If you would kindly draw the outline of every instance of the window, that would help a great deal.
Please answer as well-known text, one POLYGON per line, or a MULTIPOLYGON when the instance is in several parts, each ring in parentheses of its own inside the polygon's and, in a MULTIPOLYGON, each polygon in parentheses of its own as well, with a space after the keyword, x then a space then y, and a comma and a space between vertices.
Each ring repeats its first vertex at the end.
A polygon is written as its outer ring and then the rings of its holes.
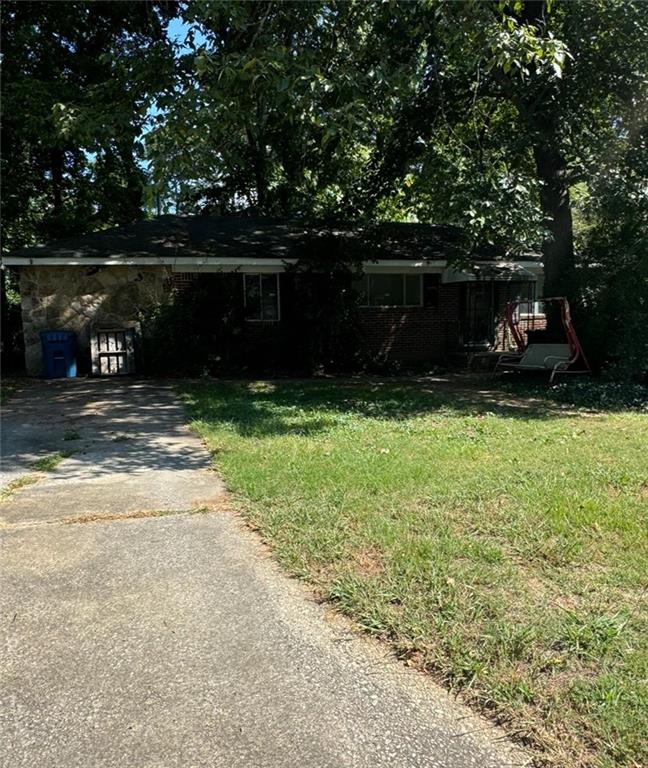
POLYGON ((279 274, 244 274, 244 302, 246 319, 257 321, 279 321, 279 274))
POLYGON ((540 301, 528 300, 525 299, 520 301, 517 308, 517 314, 521 317, 544 316, 544 302, 540 301))
POLYGON ((527 296, 519 296, 520 302, 518 309, 518 314, 522 317, 539 316, 543 316, 545 312, 544 302, 537 298, 543 296, 544 282, 544 276, 540 275, 534 285, 530 283, 527 288, 527 296))
POLYGON ((422 306, 422 276, 418 274, 403 274, 399 273, 385 274, 366 274, 353 285, 360 296, 360 302, 362 306, 422 306))

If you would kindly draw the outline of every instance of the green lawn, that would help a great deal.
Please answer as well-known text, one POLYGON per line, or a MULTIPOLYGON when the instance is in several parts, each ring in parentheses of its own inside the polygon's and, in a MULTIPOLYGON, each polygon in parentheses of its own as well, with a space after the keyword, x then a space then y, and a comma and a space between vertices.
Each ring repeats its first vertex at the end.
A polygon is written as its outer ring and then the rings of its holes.
POLYGON ((289 571, 307 579, 366 631, 388 640, 407 663, 429 670, 538 750, 538 763, 565 766, 637 766, 648 763, 645 736, 648 731, 648 657, 645 594, 648 569, 648 415, 627 411, 578 411, 548 400, 492 390, 492 380, 461 380, 455 384, 365 380, 188 383, 182 386, 194 423, 212 450, 216 465, 247 516, 289 571))

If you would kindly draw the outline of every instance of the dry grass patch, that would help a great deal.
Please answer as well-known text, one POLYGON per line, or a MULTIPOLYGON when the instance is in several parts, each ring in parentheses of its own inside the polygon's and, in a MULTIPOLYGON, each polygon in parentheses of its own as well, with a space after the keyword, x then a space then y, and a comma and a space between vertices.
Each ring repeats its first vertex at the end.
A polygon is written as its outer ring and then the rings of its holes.
POLYGON ((209 513, 212 510, 205 508, 200 508, 196 509, 179 511, 175 510, 142 510, 129 512, 121 514, 115 513, 104 514, 96 513, 74 516, 64 518, 61 522, 65 525, 110 522, 133 519, 140 519, 180 515, 184 516, 209 513))

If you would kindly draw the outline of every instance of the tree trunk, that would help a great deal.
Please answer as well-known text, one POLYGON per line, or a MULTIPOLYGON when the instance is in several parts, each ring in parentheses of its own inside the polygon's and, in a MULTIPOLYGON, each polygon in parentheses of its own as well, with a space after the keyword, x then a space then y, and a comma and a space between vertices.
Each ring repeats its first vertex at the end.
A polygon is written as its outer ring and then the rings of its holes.
MULTIPOLYGON (((534 89, 526 88, 522 94, 517 106, 530 131, 538 178, 542 184, 540 195, 541 206, 547 221, 551 236, 542 243, 545 277, 544 296, 565 296, 570 300, 576 298, 576 289, 573 230, 569 185, 565 160, 561 151, 559 129, 561 119, 558 94, 551 89, 544 90, 544 95, 539 100, 535 99, 534 89)), ((518 17, 521 22, 541 28, 546 27, 547 0, 525 0, 518 17)))
POLYGON ((255 138, 251 130, 247 128, 247 136, 251 155, 256 191, 256 196, 257 208, 259 213, 265 213, 265 209, 267 202, 267 191, 268 187, 267 183, 265 149, 262 141, 255 138))
POLYGON ((53 213, 56 218, 60 217, 62 213, 63 201, 63 151, 59 148, 53 148, 50 153, 50 165, 52 177, 52 191, 53 213))
POLYGON ((540 195, 541 206, 546 217, 551 236, 543 242, 543 250, 545 281, 544 292, 546 296, 566 295, 569 300, 575 298, 576 289, 572 216, 569 187, 566 177, 565 163, 557 147, 557 141, 548 142, 543 138, 535 143, 533 149, 538 176, 542 184, 540 195))
POLYGON ((118 150, 123 170, 126 187, 125 193, 121 208, 123 220, 119 223, 131 223, 143 219, 143 183, 141 173, 136 164, 132 139, 128 138, 119 143, 118 150))
POLYGON ((6 278, 5 267, 0 268, 0 348, 0 352, 4 352, 5 335, 8 328, 8 305, 6 293, 6 278))

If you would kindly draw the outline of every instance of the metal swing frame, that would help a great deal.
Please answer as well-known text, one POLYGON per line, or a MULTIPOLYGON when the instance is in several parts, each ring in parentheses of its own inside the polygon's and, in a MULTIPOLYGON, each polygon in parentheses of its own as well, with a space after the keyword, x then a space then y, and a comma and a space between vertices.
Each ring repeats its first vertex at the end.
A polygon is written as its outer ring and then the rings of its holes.
POLYGON ((517 353, 503 353, 498 359, 494 369, 494 374, 506 370, 551 371, 548 383, 553 383, 557 374, 591 374, 591 368, 575 330, 571 316, 569 303, 566 297, 549 297, 540 300, 545 304, 554 303, 558 305, 568 349, 566 354, 555 354, 555 350, 549 348, 557 345, 546 345, 530 343, 526 340, 519 328, 519 323, 516 319, 516 312, 520 304, 527 303, 519 300, 508 302, 506 307, 505 320, 517 348, 517 353), (543 345, 549 354, 543 355, 543 345))

